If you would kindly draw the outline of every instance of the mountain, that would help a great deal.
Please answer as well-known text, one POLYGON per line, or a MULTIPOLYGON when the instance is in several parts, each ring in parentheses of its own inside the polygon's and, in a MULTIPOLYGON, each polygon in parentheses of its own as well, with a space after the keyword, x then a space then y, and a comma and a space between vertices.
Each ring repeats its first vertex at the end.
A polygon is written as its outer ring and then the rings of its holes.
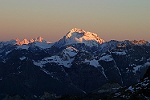
POLYGON ((97 34, 91 32, 87 32, 81 29, 75 28, 74 28, 68 32, 64 37, 57 42, 56 43, 55 45, 58 47, 67 46, 65 45, 75 44, 82 43, 86 45, 86 46, 90 46, 90 47, 94 46, 98 46, 98 45, 103 43, 105 41, 99 37, 98 36, 97 34))
POLYGON ((107 97, 107 98, 115 100, 120 99, 126 99, 131 100, 135 99, 142 100, 149 100, 150 98, 150 67, 149 67, 143 78, 137 83, 133 85, 127 87, 119 90, 119 91, 115 93, 110 96, 107 97))
POLYGON ((112 40, 105 43, 103 39, 99 38, 97 34, 85 31, 80 29, 74 28, 67 33, 63 38, 58 41, 54 43, 50 43, 45 41, 40 37, 35 39, 30 40, 24 39, 22 42, 18 39, 5 42, 0 42, 0 95, 14 95, 19 94, 17 95, 25 96, 24 95, 33 97, 42 96, 45 92, 47 93, 59 95, 82 95, 90 93, 96 92, 100 94, 107 94, 108 90, 115 91, 110 88, 116 88, 115 92, 120 88, 124 87, 128 87, 132 85, 137 84, 143 77, 147 71, 150 65, 150 43, 144 40, 136 41, 137 40, 131 41, 127 40, 123 41, 112 40))
POLYGON ((23 49, 24 48, 24 49, 28 49, 29 48, 29 45, 33 45, 42 48, 42 49, 50 48, 54 44, 46 41, 47 41, 43 40, 43 38, 42 37, 38 37, 34 39, 30 39, 30 40, 24 39, 21 41, 21 40, 19 40, 18 38, 15 41, 17 42, 15 44, 19 46, 19 48, 22 48, 23 49), (28 45, 28 44, 30 44, 28 45))
POLYGON ((84 95, 85 96, 74 96, 76 95, 64 96, 63 96, 58 99, 63 99, 67 100, 69 99, 86 100, 149 100, 150 98, 150 67, 149 67, 143 78, 137 83, 133 85, 126 87, 120 87, 119 84, 113 83, 109 83, 105 84, 100 88, 97 90, 98 92, 97 94, 96 91, 93 91, 92 93, 84 95))
POLYGON ((27 39, 23 39, 22 41, 17 38, 16 41, 17 46, 18 45, 22 45, 31 43, 36 42, 47 42, 45 41, 44 41, 42 37, 37 37, 37 38, 29 40, 29 42, 27 39))

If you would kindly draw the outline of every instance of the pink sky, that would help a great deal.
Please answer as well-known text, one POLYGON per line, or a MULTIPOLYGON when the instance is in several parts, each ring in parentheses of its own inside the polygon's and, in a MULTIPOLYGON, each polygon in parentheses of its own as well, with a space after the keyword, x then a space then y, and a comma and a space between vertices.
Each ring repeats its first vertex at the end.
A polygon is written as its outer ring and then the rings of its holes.
POLYGON ((62 37, 71 29, 76 27, 79 28, 96 33, 102 38, 107 41, 112 39, 123 40, 127 39, 132 40, 137 39, 135 40, 144 39, 149 41, 150 35, 150 12, 149 14, 150 8, 150 0, 145 1, 135 0, 114 0, 110 1, 102 0, 94 0, 90 1, 80 0, 73 1, 69 0, 59 1, 61 0, 32 0, 28 1, 26 0, 22 1, 18 0, 1 0, 0 3, 0 41, 4 41, 17 38, 17 37, 21 39, 25 38, 29 39, 41 36, 47 40, 52 42, 56 41, 62 37))

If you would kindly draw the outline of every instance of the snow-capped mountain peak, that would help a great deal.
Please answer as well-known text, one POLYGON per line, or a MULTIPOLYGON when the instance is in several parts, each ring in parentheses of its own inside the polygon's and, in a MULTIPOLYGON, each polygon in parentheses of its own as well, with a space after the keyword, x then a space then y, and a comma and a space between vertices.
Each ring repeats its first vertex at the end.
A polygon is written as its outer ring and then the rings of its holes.
POLYGON ((22 41, 17 38, 16 41, 17 46, 18 45, 29 44, 30 43, 27 39, 23 39, 22 41))
POLYGON ((34 43, 35 41, 39 42, 43 42, 44 41, 42 37, 38 37, 34 39, 34 43))
POLYGON ((17 38, 16 41, 15 45, 16 44, 17 44, 19 49, 28 49, 29 47, 28 43, 29 45, 30 43, 35 46, 38 47, 39 47, 43 49, 49 48, 54 44, 50 42, 48 42, 42 39, 44 38, 40 37, 36 37, 38 38, 27 40, 28 39, 23 39, 22 41, 17 38))
POLYGON ((83 43, 88 46, 92 47, 93 46, 98 46, 98 44, 100 44, 104 43, 104 40, 99 37, 96 33, 88 32, 89 31, 86 32, 85 30, 76 28, 71 29, 62 39, 60 39, 57 43, 57 44, 62 46, 67 45, 79 43, 83 43))
POLYGON ((86 32, 85 30, 76 28, 74 28, 70 30, 66 35, 66 39, 70 38, 73 39, 77 40, 79 42, 83 42, 87 40, 88 41, 89 40, 93 40, 101 44, 105 41, 99 37, 98 36, 96 33, 88 32, 89 31, 86 32))
POLYGON ((66 38, 70 38, 72 36, 80 35, 81 36, 85 34, 83 33, 86 33, 84 30, 76 28, 71 29, 66 35, 66 38), (78 34, 75 34, 76 33, 78 34))
POLYGON ((45 42, 42 37, 36 37, 38 38, 27 40, 28 39, 19 40, 17 37, 16 42, 17 45, 22 45, 31 43, 36 42, 45 42))

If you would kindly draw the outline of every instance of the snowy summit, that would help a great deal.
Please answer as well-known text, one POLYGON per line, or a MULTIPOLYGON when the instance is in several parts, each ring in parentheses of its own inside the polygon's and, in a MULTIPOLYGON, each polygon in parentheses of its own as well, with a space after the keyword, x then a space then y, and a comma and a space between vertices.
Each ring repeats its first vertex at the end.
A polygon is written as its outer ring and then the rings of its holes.
POLYGON ((22 40, 22 41, 17 38, 16 40, 16 44, 19 45, 27 44, 35 42, 45 42, 42 37, 37 37, 37 38, 29 40, 25 39, 22 40))
POLYGON ((29 47, 28 43, 29 44, 32 44, 43 49, 50 48, 53 44, 44 40, 42 37, 36 37, 38 38, 30 39, 31 40, 24 39, 22 40, 16 39, 16 43, 14 43, 18 45, 18 48, 23 49, 28 49, 29 47))
POLYGON ((61 39, 57 42, 57 44, 62 45, 66 45, 79 43, 83 43, 88 46, 92 47, 93 46, 98 46, 98 44, 100 44, 104 43, 104 40, 97 36, 99 35, 96 34, 91 32, 87 32, 82 29, 74 28, 72 29, 61 39))

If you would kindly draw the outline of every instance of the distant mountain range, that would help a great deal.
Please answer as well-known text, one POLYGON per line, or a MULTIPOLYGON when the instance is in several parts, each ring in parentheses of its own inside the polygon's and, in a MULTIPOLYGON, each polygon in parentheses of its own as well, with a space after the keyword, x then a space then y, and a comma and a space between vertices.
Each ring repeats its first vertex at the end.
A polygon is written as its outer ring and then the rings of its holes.
POLYGON ((127 40, 123 41, 119 41, 113 40, 106 42, 102 39, 96 34, 91 32, 87 32, 81 29, 74 28, 68 32, 65 36, 58 41, 54 43, 47 42, 41 37, 29 40, 25 39, 21 41, 18 39, 5 42, 0 42, 0 95, 15 95, 40 96, 44 94, 44 92, 50 93, 58 95, 82 95, 91 93, 95 93, 105 94, 110 90, 115 87, 115 92, 121 88, 130 86, 138 83, 144 76, 150 66, 150 43, 144 40, 138 40, 131 41, 127 40))

